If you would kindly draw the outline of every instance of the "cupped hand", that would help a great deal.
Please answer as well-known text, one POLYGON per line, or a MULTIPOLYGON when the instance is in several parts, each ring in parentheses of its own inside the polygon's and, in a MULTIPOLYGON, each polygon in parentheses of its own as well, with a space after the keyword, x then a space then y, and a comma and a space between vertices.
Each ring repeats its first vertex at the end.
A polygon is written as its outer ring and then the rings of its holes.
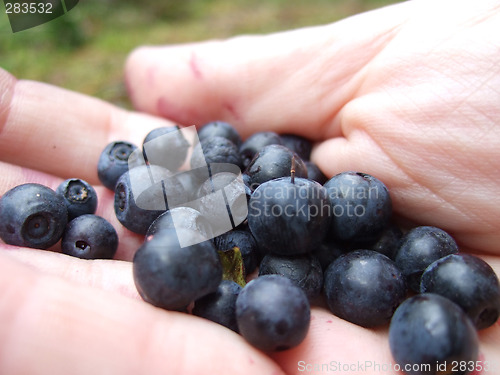
MULTIPOLYGON (((352 17, 337 23, 263 36, 241 36, 226 40, 161 47, 141 47, 130 55, 126 69, 129 92, 137 109, 184 124, 202 124, 213 119, 222 119, 234 124, 244 136, 262 130, 300 134, 318 142, 311 157, 329 177, 346 169, 374 174, 390 188, 395 213, 406 223, 439 226, 456 237, 462 251, 482 254, 500 272, 500 208, 500 121, 500 34, 493 31, 500 20, 500 8, 497 1, 424 1, 406 2, 352 17)), ((338 320, 326 311, 317 309, 313 314, 313 324, 306 342, 298 348, 272 356, 289 373, 339 369, 338 362, 347 365, 348 373, 380 373, 384 371, 355 369, 357 363, 391 363, 385 330, 366 330, 338 320)), ((481 333, 481 359, 490 361, 500 357, 500 329, 499 324, 481 333)))
MULTIPOLYGON (((96 166, 99 153, 110 140, 123 139, 139 143, 151 128, 172 124, 200 125, 216 118, 234 123, 243 136, 262 130, 301 134, 317 142, 312 158, 328 176, 344 170, 358 170, 377 176, 390 188, 396 215, 417 224, 436 225, 450 232, 458 241, 462 250, 481 254, 500 273, 500 256, 495 244, 500 240, 499 200, 500 176, 498 172, 500 92, 500 36, 494 31, 500 15, 495 1, 476 2, 415 0, 356 16, 334 24, 263 36, 242 36, 227 40, 166 47, 144 47, 132 52, 126 67, 128 88, 136 108, 151 115, 128 112, 87 97, 39 83, 20 81, 0 71, 0 194, 22 182, 41 182, 55 188, 64 178, 79 177, 98 185, 96 166)), ((0 280, 3 290, 0 308, 0 373, 58 374, 100 372, 113 374, 168 373, 301 374, 322 371, 371 374, 383 373, 393 363, 387 342, 387 328, 365 329, 338 319, 322 307, 313 308, 310 332, 300 347, 268 357, 248 346, 241 337, 202 319, 157 309, 139 301, 132 280, 130 259, 142 240, 121 227, 114 217, 111 192, 97 186, 100 201, 97 213, 109 219, 120 233, 120 247, 115 261, 81 261, 56 253, 1 245, 0 280)), ((493 362, 500 357, 500 331, 498 324, 480 333, 480 360, 493 362)))

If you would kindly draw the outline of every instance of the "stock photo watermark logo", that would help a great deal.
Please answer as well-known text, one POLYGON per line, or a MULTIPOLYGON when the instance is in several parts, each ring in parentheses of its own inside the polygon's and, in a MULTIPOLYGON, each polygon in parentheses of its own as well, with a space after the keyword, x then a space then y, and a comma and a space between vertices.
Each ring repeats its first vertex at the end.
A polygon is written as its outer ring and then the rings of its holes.
POLYGON ((36 1, 32 0, 20 0, 16 1, 10 0, 4 0, 5 10, 9 20, 13 34, 14 33, 35 27, 51 21, 63 15, 71 10, 78 4, 79 0, 40 0, 36 1))
POLYGON ((130 182, 132 194, 136 205, 143 210, 169 210, 173 224, 175 229, 182 228, 184 217, 182 211, 172 210, 177 207, 188 207, 200 212, 203 222, 208 225, 200 236, 180 236, 179 241, 182 248, 216 237, 233 229, 244 221, 248 214, 248 209, 244 183, 240 168, 236 165, 225 163, 207 164, 202 151, 195 127, 191 126, 164 134, 145 143, 142 150, 138 149, 131 154, 128 160, 129 170, 143 165, 148 168, 149 181, 131 178, 130 182), (180 149, 187 146, 181 142, 176 142, 175 138, 191 139, 191 154, 199 156, 190 158, 189 169, 184 168, 176 172, 169 172, 166 177, 165 171, 171 169, 169 161, 176 158, 186 150, 180 149), (169 179, 180 180, 180 179, 196 181, 192 186, 185 186, 185 196, 190 197, 188 201, 178 195, 168 193, 170 183, 169 179), (164 167, 159 169, 151 166, 164 167), (165 145, 171 145, 166 149, 165 145))

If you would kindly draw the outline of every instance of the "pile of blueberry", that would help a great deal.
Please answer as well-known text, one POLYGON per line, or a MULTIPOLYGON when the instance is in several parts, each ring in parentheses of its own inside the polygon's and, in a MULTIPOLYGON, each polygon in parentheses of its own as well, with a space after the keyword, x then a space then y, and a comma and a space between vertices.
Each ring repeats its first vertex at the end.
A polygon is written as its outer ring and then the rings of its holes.
POLYGON ((118 235, 113 226, 105 219, 95 214, 97 206, 97 195, 95 189, 85 181, 80 179, 69 179, 62 182, 55 191, 48 187, 37 183, 26 183, 12 188, 0 198, 0 237, 6 244, 41 249, 48 249, 61 240, 61 249, 63 253, 84 259, 110 259, 114 257, 118 246, 118 235))
MULTIPOLYGON (((128 142, 113 142, 102 152, 98 166, 98 175, 103 185, 115 192, 114 209, 119 222, 128 229, 145 237, 133 260, 134 279, 138 292, 145 301, 163 309, 187 312, 209 319, 239 333, 254 346, 265 351, 285 350, 299 345, 307 334, 310 322, 310 305, 326 305, 333 314, 352 323, 368 328, 389 325, 389 343, 395 361, 404 369, 427 363, 430 371, 407 370, 408 374, 437 374, 440 364, 452 361, 475 362, 478 355, 477 331, 491 326, 498 320, 500 309, 500 287, 498 278, 490 266, 478 257, 460 253, 454 239, 446 232, 436 227, 422 226, 403 231, 393 222, 391 197, 385 185, 372 175, 349 171, 340 173, 328 179, 309 158, 313 145, 303 137, 266 132, 255 133, 244 141, 229 123, 215 121, 200 127, 196 141, 188 140, 178 127, 156 129, 149 133, 140 148, 128 142)), ((0 236, 7 244, 46 249, 62 238, 62 252, 85 258, 112 258, 117 248, 117 234, 109 223, 94 214, 97 203, 94 189, 83 180, 73 179, 63 182, 56 192, 37 184, 25 184, 10 190, 0 200, 0 236)), ((467 374, 471 369, 465 368, 453 373, 467 374)))

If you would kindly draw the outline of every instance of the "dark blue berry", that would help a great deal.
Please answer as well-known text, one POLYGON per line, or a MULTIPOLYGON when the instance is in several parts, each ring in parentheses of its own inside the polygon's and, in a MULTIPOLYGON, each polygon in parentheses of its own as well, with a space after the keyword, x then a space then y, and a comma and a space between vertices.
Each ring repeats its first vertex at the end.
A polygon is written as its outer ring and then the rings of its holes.
POLYGON ((172 171, 177 171, 183 164, 185 162, 190 145, 177 125, 172 127, 165 127, 157 128, 148 133, 143 142, 142 146, 144 159, 150 164, 157 165, 172 171))
POLYGON ((323 272, 319 260, 314 256, 309 254, 300 256, 287 256, 271 255, 267 254, 262 260, 259 266, 259 276, 274 274, 280 275, 290 279, 306 293, 307 297, 311 300, 319 296, 323 286, 323 272))
POLYGON ((198 211, 190 207, 179 206, 168 210, 163 213, 155 219, 148 229, 146 237, 154 236, 159 232, 166 229, 172 229, 181 228, 190 229, 198 232, 207 239, 211 239, 213 236, 211 232, 211 225, 203 215, 198 211))
POLYGON ((330 264, 335 260, 342 255, 359 248, 351 243, 339 241, 332 241, 327 238, 317 247, 313 249, 312 253, 319 261, 321 265, 323 271, 325 271, 330 264))
POLYGON ((247 167, 250 163, 256 154, 258 153, 266 146, 274 144, 280 145, 282 144, 281 137, 277 133, 268 131, 269 132, 259 132, 252 135, 245 140, 241 146, 239 150, 242 157, 243 167, 247 167))
POLYGON ((325 184, 328 180, 327 176, 322 172, 316 164, 310 161, 304 161, 307 171, 307 178, 315 181, 321 184, 325 184))
POLYGON ((247 275, 253 272, 257 268, 259 257, 259 252, 257 244, 253 236, 249 231, 241 230, 232 230, 219 236, 214 239, 216 247, 219 251, 223 251, 230 250, 237 246, 243 259, 245 270, 245 274, 247 275))
POLYGON ((307 178, 307 168, 301 158, 295 153, 283 146, 279 145, 270 145, 263 148, 254 158, 248 166, 245 172, 249 179, 249 184, 252 190, 255 190, 260 184, 277 178, 291 176, 292 166, 296 177, 307 178))
POLYGON ((6 243, 11 245, 42 249, 46 249, 57 243, 61 237, 67 222, 68 212, 63 197, 48 187, 34 183, 27 183, 15 187, 6 192, 0 199, 0 237, 6 243))
POLYGON ((227 280, 223 280, 219 285, 216 291, 201 298, 195 301, 195 305, 192 311, 193 315, 199 316, 222 325, 238 333, 238 328, 236 320, 236 300, 242 289, 240 285, 233 281, 227 280))
POLYGON ((490 327, 498 320, 500 309, 500 291, 499 280, 493 269, 484 261, 478 257, 466 254, 452 254, 437 260, 428 266, 421 277, 420 293, 435 293, 450 299, 462 308, 471 319, 477 329, 484 329, 490 327))
MULTIPOLYGON (((220 137, 213 137, 203 139, 194 147, 190 162, 193 173, 198 168, 207 165, 211 175, 221 172, 231 172, 235 173, 235 165, 238 169, 237 173, 241 171, 242 165, 241 158, 236 145, 226 138, 220 137)), ((201 180, 205 180, 208 176, 204 174, 201 180)))
POLYGON ((380 326, 389 322, 394 312, 401 302, 405 299, 407 291, 404 277, 393 261, 380 253, 370 250, 357 250, 341 256, 332 263, 327 269, 324 276, 324 288, 329 308, 336 316, 361 326, 368 327, 380 326))
POLYGON ((312 149, 312 145, 311 141, 304 137, 293 134, 280 134, 281 144, 294 152, 296 152, 303 161, 309 161, 312 149))
POLYGON ((116 252, 118 245, 118 236, 116 231, 112 225, 105 219, 99 216, 91 214, 86 214, 77 217, 69 222, 62 237, 61 248, 63 253, 72 256, 84 259, 112 259, 116 252))
POLYGON ((164 168, 153 165, 136 167, 128 171, 121 176, 117 182, 115 190, 114 208, 116 216, 122 225, 131 231, 140 234, 145 235, 149 227, 158 216, 167 210, 170 206, 174 207, 180 205, 185 202, 185 192, 179 181, 164 168))
POLYGON ((236 174, 229 172, 221 172, 213 175, 202 184, 198 192, 198 199, 194 201, 195 207, 210 224, 212 233, 217 236, 226 232, 234 228, 243 222, 247 217, 248 211, 247 198, 241 174, 236 174))
POLYGON ((238 147, 240 147, 242 143, 242 139, 236 129, 229 123, 221 121, 213 121, 203 125, 198 131, 198 137, 200 141, 204 139, 215 137, 222 137, 228 139, 238 147))
POLYGON ((130 142, 122 141, 116 141, 107 145, 101 154, 98 163, 97 170, 99 179, 104 186, 111 190, 114 190, 117 181, 123 173, 124 174, 129 168, 129 158, 138 148, 130 142))
POLYGON ((296 178, 284 177, 263 183, 254 191, 250 199, 248 209, 248 225, 261 251, 265 254, 292 255, 307 254, 319 246, 325 237, 330 222, 328 197, 324 188, 316 182, 302 178, 296 178))
POLYGON ((209 173, 207 167, 200 167, 195 170, 191 170, 179 172, 174 175, 182 185, 186 195, 186 201, 190 201, 194 200, 198 198, 198 191, 200 187, 205 180, 209 178, 209 173), (206 178, 204 181, 202 177, 206 178))
POLYGON ((331 204, 331 213, 332 217, 330 233, 333 238, 345 241, 367 242, 376 238, 387 225, 392 215, 392 205, 389 193, 385 185, 378 179, 368 174, 355 172, 343 172, 333 177, 324 184, 329 196, 331 204))
POLYGON ((400 246, 396 253, 395 262, 407 279, 409 287, 415 292, 419 292, 422 273, 431 263, 447 255, 458 253, 458 246, 452 237, 446 232, 438 228, 430 226, 415 227, 404 235, 400 246))
POLYGON ((72 220, 78 216, 86 214, 94 214, 97 208, 98 200, 97 194, 94 188, 86 181, 79 179, 67 179, 60 184, 56 190, 56 193, 60 194, 64 199, 68 212, 68 220, 72 220))
POLYGON ((310 323, 310 307, 307 297, 303 291, 290 280, 285 277, 277 275, 265 275, 251 281, 241 291, 236 301, 236 316, 240 334, 250 343, 257 348, 264 351, 278 351, 290 349, 300 344, 304 339, 308 331, 310 323))
POLYGON ((216 291, 222 279, 222 267, 216 250, 212 242, 204 240, 203 236, 192 230, 181 228, 174 230, 163 230, 158 233, 140 247, 134 256, 133 263, 133 270, 134 280, 139 293, 144 300, 156 306, 169 310, 181 310, 194 301, 208 294, 216 291), (182 247, 180 243, 191 243, 192 245, 182 247))
POLYGON ((478 338, 474 325, 460 307, 444 297, 435 294, 427 293, 414 296, 403 302, 395 312, 390 324, 389 333, 389 342, 394 361, 409 375, 427 375, 448 374, 467 375, 471 363, 475 365, 478 357, 478 338), (465 371, 461 364, 467 364, 465 371))
POLYGON ((393 260, 394 260, 397 252, 401 244, 403 234, 401 230, 397 225, 393 224, 389 224, 382 232, 378 238, 367 247, 387 256, 393 260))
POLYGON ((243 173, 242 176, 242 180, 244 184, 245 193, 247 198, 247 202, 249 200, 252 193, 252 189, 250 185, 250 177, 245 173, 243 173))

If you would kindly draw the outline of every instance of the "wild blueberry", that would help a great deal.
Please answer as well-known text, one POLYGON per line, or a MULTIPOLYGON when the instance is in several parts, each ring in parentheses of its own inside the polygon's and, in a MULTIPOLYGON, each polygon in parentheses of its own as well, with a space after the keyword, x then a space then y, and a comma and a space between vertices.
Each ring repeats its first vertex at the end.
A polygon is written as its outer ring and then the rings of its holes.
POLYGON ((268 131, 264 131, 262 132, 258 132, 252 135, 246 139, 240 147, 240 152, 242 156, 243 167, 246 168, 257 153, 261 151, 264 147, 270 145, 275 144, 282 145, 281 137, 277 133, 268 131))
POLYGON ((242 289, 240 285, 233 281, 227 280, 222 280, 217 289, 214 293, 211 293, 195 301, 194 307, 192 311, 193 315, 199 316, 222 325, 238 333, 238 328, 236 320, 236 300, 242 289))
POLYGON ((350 241, 365 242, 376 238, 388 223, 392 213, 392 205, 389 193, 385 185, 378 179, 368 174, 348 171, 338 174, 333 177, 324 184, 330 198, 332 219, 330 231, 333 238, 346 241, 350 241))
POLYGON ((6 244, 33 248, 46 249, 58 242, 61 237, 67 222, 68 212, 63 197, 48 187, 34 183, 26 183, 15 187, 6 192, 0 199, 0 236, 6 244))
POLYGON ((155 235, 149 241, 145 241, 135 254, 133 261, 133 275, 138 292, 144 300, 156 306, 169 310, 181 310, 194 301, 208 294, 216 291, 222 279, 222 267, 216 249, 211 241, 207 241, 198 233, 188 229, 180 228, 175 230, 162 230, 155 235), (189 246, 181 247, 182 242, 194 243, 189 246))
POLYGON ((304 161, 307 171, 308 175, 307 173, 308 178, 317 182, 323 185, 324 184, 329 180, 326 176, 319 168, 316 164, 310 161, 304 161))
POLYGON ((242 180, 244 184, 245 193, 247 198, 247 202, 249 200, 252 193, 252 190, 250 184, 250 177, 245 173, 243 173, 242 176, 242 180))
POLYGON ((435 293, 450 299, 463 309, 478 329, 488 328, 498 320, 500 309, 500 287, 498 277, 490 266, 480 258, 466 254, 452 254, 437 260, 427 267, 422 275, 420 287, 420 293, 435 293))
POLYGON ((430 226, 421 226, 412 229, 404 235, 400 246, 396 253, 395 258, 396 265, 399 267, 407 279, 409 287, 415 292, 419 292, 422 273, 431 263, 447 255, 458 253, 458 246, 452 237, 446 232, 441 229, 430 226))
POLYGON ((202 216, 200 212, 190 207, 180 206, 179 207, 175 207, 166 211, 157 217, 150 226, 146 234, 146 238, 156 235, 160 231, 167 229, 172 229, 181 228, 190 229, 198 232, 207 239, 211 239, 213 236, 211 232, 211 226, 205 217, 202 216))
POLYGON ((311 300, 319 296, 323 286, 323 272, 318 259, 314 255, 288 256, 271 255, 267 254, 262 260, 259 266, 259 276, 274 274, 280 275, 290 279, 306 293, 307 297, 311 300))
POLYGON ((99 179, 104 186, 111 190, 114 190, 118 178, 129 169, 129 158, 134 151, 138 149, 136 146, 129 142, 123 141, 115 141, 108 144, 102 152, 98 161, 97 171, 99 179))
POLYGON ((228 139, 238 147, 242 144, 242 140, 239 134, 232 124, 221 121, 212 121, 201 126, 201 127, 198 131, 198 137, 200 141, 204 139, 215 137, 222 137, 228 139))
POLYGON ((325 271, 330 264, 335 260, 342 255, 359 248, 353 244, 349 242, 335 241, 326 238, 317 248, 313 249, 312 253, 319 261, 321 265, 323 271, 325 271))
POLYGON ((255 240, 252 234, 248 231, 235 229, 227 232, 219 236, 214 239, 216 248, 220 251, 224 251, 232 249, 236 246, 240 251, 243 259, 245 270, 245 274, 247 275, 253 272, 257 267, 259 259, 259 251, 255 240))
POLYGON ((198 199, 193 202, 204 218, 210 223, 213 235, 220 235, 237 226, 247 218, 248 209, 247 202, 247 198, 241 176, 228 172, 221 172, 213 175, 202 184, 198 192, 198 199))
POLYGON ((98 200, 97 194, 94 188, 86 181, 79 179, 68 179, 64 181, 57 187, 56 192, 62 196, 65 202, 68 212, 68 220, 71 220, 78 216, 86 214, 94 214, 97 208, 98 200))
POLYGON ((368 248, 376 251, 387 256, 393 260, 394 260, 397 252, 401 244, 403 234, 400 228, 395 224, 389 224, 375 241, 368 245, 368 248))
POLYGON ((249 178, 250 187, 254 190, 261 184, 276 178, 291 176, 292 164, 293 164, 295 175, 297 177, 307 178, 307 169, 304 163, 297 154, 291 151, 285 147, 280 145, 270 145, 265 147, 259 152, 255 156, 245 171, 249 178))
POLYGON ((316 182, 302 178, 283 177, 263 183, 254 191, 250 199, 248 209, 248 225, 259 247, 263 254, 294 255, 307 254, 320 245, 330 224, 328 196, 325 189, 316 182))
POLYGON ((180 205, 185 202, 185 193, 183 188, 179 181, 166 169, 158 166, 153 165, 145 166, 136 167, 128 171, 121 176, 117 182, 115 190, 114 209, 117 218, 123 226, 132 231, 139 234, 145 235, 149 227, 156 218, 171 206, 174 207, 180 205))
POLYGON ((476 363, 478 356, 478 337, 474 325, 460 307, 448 299, 432 293, 426 293, 411 297, 402 303, 395 312, 392 318, 389 329, 389 342, 394 361, 409 375, 422 375, 453 374, 462 375, 469 374, 468 367, 464 370, 460 364, 476 363))
POLYGON ((312 145, 311 141, 304 137, 293 134, 280 134, 281 144, 286 147, 292 151, 297 153, 302 160, 309 161, 312 149, 312 145))
POLYGON ((300 344, 304 339, 308 331, 310 323, 310 307, 307 297, 301 288, 285 277, 277 275, 265 275, 251 281, 241 291, 236 301, 236 315, 239 332, 250 344, 263 351, 279 351, 292 348, 300 344))
POLYGON ((206 167, 201 167, 196 170, 191 170, 179 172, 174 175, 182 185, 184 189, 186 197, 186 201, 190 201, 194 200, 198 198, 198 191, 200 187, 204 181, 209 178, 209 174, 206 167), (199 177, 204 176, 205 180, 199 177))
POLYGON ((62 237, 61 248, 63 253, 72 256, 84 259, 112 259, 116 252, 118 245, 118 236, 116 231, 112 225, 105 219, 99 216, 91 214, 86 214, 77 217, 69 222, 62 237))
POLYGON ((330 264, 324 275, 324 288, 329 308, 336 316, 361 326, 368 327, 380 326, 389 322, 394 312, 401 302, 405 299, 407 290, 404 277, 393 261, 380 253, 370 250, 357 250, 341 256, 330 264))
POLYGON ((211 174, 215 174, 219 172, 235 172, 234 166, 236 166, 241 170, 242 165, 240 155, 238 151, 238 147, 232 142, 226 138, 220 137, 204 138, 194 147, 190 162, 193 171, 200 167, 207 165, 211 174))
POLYGON ((163 127, 154 129, 148 133, 143 142, 143 155, 146 161, 150 164, 161 166, 171 171, 176 171, 182 166, 186 159, 190 144, 185 138, 182 132, 178 126, 174 126, 172 127, 163 127))

